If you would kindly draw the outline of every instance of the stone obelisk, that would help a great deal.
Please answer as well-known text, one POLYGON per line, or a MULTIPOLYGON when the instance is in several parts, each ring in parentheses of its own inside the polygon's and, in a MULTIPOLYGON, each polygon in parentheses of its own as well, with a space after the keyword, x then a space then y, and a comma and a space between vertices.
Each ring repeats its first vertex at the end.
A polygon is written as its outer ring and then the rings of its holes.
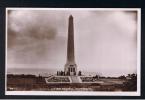
POLYGON ((75 59, 74 44, 74 29, 73 20, 73 16, 71 15, 69 16, 68 29, 68 34, 67 49, 67 62, 66 62, 64 70, 66 75, 74 76, 77 75, 77 65, 75 63, 75 59))

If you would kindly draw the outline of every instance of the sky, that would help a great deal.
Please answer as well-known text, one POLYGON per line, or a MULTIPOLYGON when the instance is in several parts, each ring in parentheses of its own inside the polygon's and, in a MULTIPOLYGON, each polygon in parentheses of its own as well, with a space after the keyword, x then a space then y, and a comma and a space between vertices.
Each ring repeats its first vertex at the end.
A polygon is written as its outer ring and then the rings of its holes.
POLYGON ((7 28, 7 70, 11 72, 10 68, 16 71, 15 69, 19 69, 19 71, 27 71, 32 70, 38 73, 42 70, 64 70, 64 66, 66 62, 67 47, 68 23, 68 18, 70 14, 74 17, 74 28, 75 58, 76 62, 79 71, 80 70, 83 72, 93 72, 98 73, 105 76, 118 76, 130 73, 136 73, 137 69, 137 12, 133 11, 109 10, 110 11, 104 10, 70 10, 24 10, 18 9, 20 10, 8 10, 7 19, 8 19, 7 28))

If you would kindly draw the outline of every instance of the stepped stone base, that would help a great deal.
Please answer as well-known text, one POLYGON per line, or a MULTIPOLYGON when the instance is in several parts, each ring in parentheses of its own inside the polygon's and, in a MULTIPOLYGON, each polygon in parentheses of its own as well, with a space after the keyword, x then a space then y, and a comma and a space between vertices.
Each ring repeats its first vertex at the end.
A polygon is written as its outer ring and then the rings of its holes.
POLYGON ((74 83, 81 83, 80 77, 76 76, 70 76, 71 82, 74 83))

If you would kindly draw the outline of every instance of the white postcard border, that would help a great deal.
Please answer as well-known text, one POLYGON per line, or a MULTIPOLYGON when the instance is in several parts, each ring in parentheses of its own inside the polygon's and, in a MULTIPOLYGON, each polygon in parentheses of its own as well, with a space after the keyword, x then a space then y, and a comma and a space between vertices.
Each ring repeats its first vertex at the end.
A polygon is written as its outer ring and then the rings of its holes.
POLYGON ((6 8, 6 24, 5 29, 6 33, 5 40, 5 52, 6 50, 5 57, 5 95, 27 95, 42 96, 57 96, 75 96, 140 96, 141 94, 141 8, 31 8, 27 7, 29 8, 6 8), (7 22, 8 18, 7 13, 8 10, 60 10, 64 11, 69 10, 83 10, 102 11, 123 11, 137 11, 137 29, 137 92, 113 92, 93 91, 94 92, 90 91, 89 92, 87 91, 7 91, 7 84, 6 86, 7 80, 7 75, 6 77, 7 69, 7 22))

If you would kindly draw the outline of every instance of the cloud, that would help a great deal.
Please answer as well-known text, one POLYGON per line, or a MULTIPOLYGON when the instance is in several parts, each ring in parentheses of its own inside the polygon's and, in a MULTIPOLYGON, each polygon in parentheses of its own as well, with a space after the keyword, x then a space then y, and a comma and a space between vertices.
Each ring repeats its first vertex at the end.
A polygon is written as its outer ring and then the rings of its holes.
POLYGON ((66 62, 67 35, 68 23, 68 17, 71 13, 74 17, 75 47, 75 55, 77 64, 79 70, 95 72, 103 73, 101 74, 106 75, 118 75, 136 72, 136 53, 137 31, 136 33, 137 27, 136 12, 130 11, 78 11, 72 10, 64 11, 44 10, 46 11, 20 10, 12 10, 8 16, 8 68, 43 68, 47 69, 51 68, 56 69, 63 69, 64 65, 66 62))
MULTIPOLYGON (((9 15, 8 24, 9 22, 8 27, 9 25, 9 31, 8 29, 9 36, 13 36, 14 31, 16 35, 14 40, 12 41, 18 41, 22 39, 24 39, 26 40, 23 40, 23 44, 25 41, 27 44, 27 40, 26 39, 29 38, 32 40, 37 39, 35 40, 51 39, 55 38, 57 31, 57 30, 54 24, 55 24, 55 19, 54 21, 50 20, 53 18, 48 16, 50 15, 45 15, 45 12, 28 11, 11 11, 11 13, 9 15), (44 19, 46 20, 43 20, 44 19)), ((16 42, 19 43, 20 43, 21 46, 21 42, 16 42)), ((10 45, 11 44, 7 45, 10 46, 10 45)), ((12 37, 11 39, 13 39, 12 37)))
MULTIPOLYGON (((8 16, 8 52, 9 50, 8 54, 11 55, 13 60, 7 60, 10 61, 9 63, 24 64, 31 63, 31 64, 44 62, 47 56, 47 52, 50 57, 52 49, 56 48, 54 46, 54 45, 60 47, 55 42, 57 39, 58 43, 62 43, 63 41, 63 37, 58 38, 56 35, 58 34, 56 25, 58 21, 62 21, 58 18, 59 17, 55 18, 55 14, 47 13, 47 11, 14 11, 16 10, 12 11, 11 12, 8 16), (10 62, 12 61, 14 61, 14 62, 10 62)), ((59 51, 59 48, 58 49, 59 51)))

